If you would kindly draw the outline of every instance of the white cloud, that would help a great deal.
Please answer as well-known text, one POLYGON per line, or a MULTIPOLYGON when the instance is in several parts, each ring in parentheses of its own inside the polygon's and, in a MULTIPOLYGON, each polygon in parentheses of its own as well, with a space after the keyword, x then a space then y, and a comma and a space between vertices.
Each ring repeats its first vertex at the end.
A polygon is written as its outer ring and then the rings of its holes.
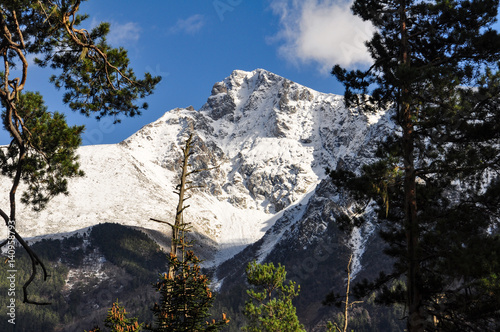
POLYGON ((113 22, 111 22, 110 31, 107 37, 110 44, 118 46, 120 45, 127 44, 138 41, 140 36, 140 32, 141 30, 138 24, 134 22, 130 22, 122 24, 113 22))
MULTIPOLYGON (((134 22, 120 23, 113 21, 105 21, 110 23, 110 31, 107 37, 107 41, 112 45, 116 47, 119 46, 123 46, 124 44, 128 44, 133 43, 139 40, 140 36, 141 29, 139 25, 134 22)), ((90 29, 97 27, 101 22, 101 21, 93 17, 90 24, 90 29)))
POLYGON ((206 22, 204 16, 199 14, 195 14, 185 19, 179 19, 174 26, 169 29, 169 33, 177 33, 181 32, 193 35, 194 34, 202 29, 206 22))
POLYGON ((370 65, 372 61, 363 42, 371 38, 374 30, 371 24, 364 22, 358 17, 353 15, 350 9, 352 1, 340 0, 272 0, 271 7, 274 13, 280 16, 280 29, 277 35, 272 38, 273 42, 277 41, 283 43, 279 48, 279 53, 292 63, 296 64, 313 62, 317 63, 322 72, 329 72, 335 64, 352 68, 356 66, 370 65))

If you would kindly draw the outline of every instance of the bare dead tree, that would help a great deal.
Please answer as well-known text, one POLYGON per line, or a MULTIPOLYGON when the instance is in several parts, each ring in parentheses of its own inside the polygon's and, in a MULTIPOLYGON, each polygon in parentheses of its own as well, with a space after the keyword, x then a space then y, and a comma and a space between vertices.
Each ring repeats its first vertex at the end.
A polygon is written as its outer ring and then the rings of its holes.
MULTIPOLYGON (((343 323, 341 328, 337 322, 328 322, 327 329, 328 327, 328 331, 337 332, 347 332, 349 316, 349 312, 352 307, 358 304, 363 303, 363 301, 350 301, 349 297, 350 293, 350 286, 352 278, 351 271, 352 266, 353 255, 352 251, 349 257, 347 266, 346 271, 347 276, 346 277, 346 286, 345 295, 341 301, 336 303, 338 303, 343 306, 343 323)), ((336 296, 336 300, 339 301, 338 296, 336 296)), ((328 301, 332 301, 329 298, 328 301)))
MULTIPOLYGON (((169 225, 172 230, 172 237, 170 255, 177 257, 179 246, 185 247, 190 245, 185 239, 185 234, 190 228, 190 223, 184 222, 183 215, 184 210, 190 206, 184 203, 191 197, 186 195, 190 191, 196 188, 201 188, 202 186, 193 185, 192 181, 189 180, 189 176, 205 171, 209 171, 218 168, 219 166, 209 168, 190 170, 190 165, 189 160, 193 153, 193 134, 190 134, 182 150, 182 164, 180 178, 180 182, 176 187, 175 194, 178 195, 178 203, 177 203, 175 219, 173 224, 169 222, 151 218, 151 220, 169 225)), ((169 275, 173 277, 173 268, 172 265, 169 269, 169 275)), ((183 254, 186 251, 182 250, 183 254)))

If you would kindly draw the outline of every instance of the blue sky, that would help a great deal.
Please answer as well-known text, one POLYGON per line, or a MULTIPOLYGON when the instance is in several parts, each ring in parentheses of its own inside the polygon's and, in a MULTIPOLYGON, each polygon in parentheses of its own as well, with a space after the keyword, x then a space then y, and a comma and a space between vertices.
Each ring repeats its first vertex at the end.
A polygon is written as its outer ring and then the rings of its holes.
MULTIPOLYGON (((111 120, 96 121, 71 112, 61 103, 63 91, 57 91, 48 81, 51 71, 30 65, 26 90, 41 91, 51 111, 65 112, 71 124, 85 124, 86 128, 83 138, 83 145, 115 143, 122 141, 145 125, 161 117, 165 112, 174 108, 192 106, 197 110, 206 102, 214 83, 220 81, 237 69, 250 71, 260 67, 322 92, 342 94, 343 90, 328 72, 337 61, 347 66, 365 63, 367 58, 362 44, 368 30, 350 14, 348 9, 350 1, 340 0, 323 1, 313 0, 189 0, 182 1, 166 0, 146 0, 140 1, 118 0, 89 0, 82 5, 81 12, 89 13, 88 26, 94 26, 101 21, 111 22, 110 43, 114 46, 124 46, 128 51, 132 66, 139 76, 148 71, 155 75, 161 75, 163 79, 153 95, 148 98, 149 108, 139 117, 123 119, 121 124, 111 125, 111 120)), ((6 131, 0 131, 0 144, 8 144, 9 139, 6 131)))
MULTIPOLYGON (((343 94, 343 89, 328 72, 337 63, 352 68, 367 65, 371 62, 362 43, 370 37, 371 27, 349 12, 350 0, 146 0, 139 1, 121 0, 89 0, 82 5, 81 11, 91 15, 86 24, 90 27, 101 21, 111 22, 111 30, 108 40, 114 46, 123 46, 128 50, 132 65, 139 77, 146 71, 164 77, 153 95, 147 98, 150 107, 139 117, 123 119, 121 124, 111 125, 111 120, 97 121, 69 112, 61 102, 63 91, 57 91, 48 81, 50 70, 36 68, 33 64, 29 69, 27 90, 36 90, 42 93, 50 110, 65 112, 71 124, 85 124, 86 130, 83 136, 83 145, 117 143, 125 139, 143 126, 161 117, 165 112, 174 108, 192 106, 197 110, 206 102, 213 84, 227 77, 235 69, 251 71, 257 68, 265 69, 321 92, 343 94)), ((0 144, 7 144, 10 140, 4 131, 0 133, 0 144)))

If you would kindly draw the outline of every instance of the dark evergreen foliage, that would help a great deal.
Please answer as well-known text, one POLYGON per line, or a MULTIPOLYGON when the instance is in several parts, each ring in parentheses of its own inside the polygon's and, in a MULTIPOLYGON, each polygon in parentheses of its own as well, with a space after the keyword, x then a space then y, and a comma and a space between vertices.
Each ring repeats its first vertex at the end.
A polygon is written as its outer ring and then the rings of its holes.
MULTIPOLYGON (((20 148, 14 141, 7 149, 0 149, 0 166, 4 175, 14 178, 20 168, 21 178, 28 186, 22 197, 21 202, 32 205, 35 210, 41 210, 52 197, 59 194, 68 194, 67 185, 67 178, 83 175, 83 171, 79 170, 79 165, 77 161, 76 149, 81 143, 80 135, 85 127, 79 126, 68 127, 63 114, 56 112, 48 112, 40 94, 31 92, 20 93, 17 108, 18 116, 22 118, 24 123, 20 130, 22 139, 31 143, 20 163, 20 148)), ((3 113, 4 127, 8 131, 8 121, 5 117, 5 109, 3 113)))
MULTIPOLYGON (((167 264, 167 258, 158 245, 141 231, 117 224, 101 224, 93 227, 98 235, 75 235, 58 240, 44 239, 30 246, 46 264, 50 277, 45 283, 39 275, 33 282, 32 299, 38 301, 45 299, 51 301, 51 305, 43 307, 22 303, 22 292, 18 282, 16 292, 16 328, 5 319, 0 321, 0 331, 32 332, 37 331, 82 331, 93 326, 93 322, 102 322, 101 327, 105 329, 104 321, 106 317, 105 308, 111 307, 113 300, 120 299, 120 309, 123 313, 122 301, 132 315, 138 317, 139 321, 151 321, 152 317, 149 306, 154 300, 154 294, 149 283, 157 277, 167 264), (95 276, 90 276, 85 273, 96 257, 104 257, 104 261, 100 267, 99 272, 113 279, 99 279, 95 276), (133 254, 133 247, 137 247, 141 255, 133 254), (116 254, 108 256, 113 247, 116 254), (113 233, 113 237, 103 235, 113 233), (69 272, 77 274, 70 277, 69 272)), ((29 256, 19 248, 16 254, 16 279, 21 282, 29 277, 31 266, 29 256)), ((8 269, 0 269, 0 293, 7 295, 9 286, 8 269)), ((5 308, 8 304, 9 296, 2 296, 0 300, 0 305, 5 308)))
POLYGON ((152 310, 156 319, 155 327, 148 326, 148 329, 155 332, 180 331, 220 331, 229 321, 224 313, 221 320, 209 319, 210 315, 209 311, 213 304, 214 299, 214 295, 209 287, 209 280, 206 275, 201 273, 201 269, 199 265, 200 261, 192 251, 186 251, 181 259, 170 254, 169 266, 173 268, 173 277, 167 273, 162 274, 159 281, 155 285, 156 290, 160 293, 160 301, 153 306, 152 310))
POLYGON ((134 276, 133 284, 136 286, 150 282, 156 278, 160 272, 164 270, 165 265, 168 261, 164 253, 145 233, 113 223, 105 223, 94 226, 91 231, 89 237, 92 242, 95 243, 106 259, 117 266, 121 267, 134 276))
POLYGON ((393 136, 381 143, 377 156, 380 161, 364 167, 361 175, 332 170, 331 175, 337 185, 351 187, 356 198, 373 199, 379 203, 378 219, 382 237, 387 243, 386 253, 397 261, 392 272, 364 285, 365 290, 374 289, 382 290, 377 300, 385 304, 402 303, 408 305, 408 331, 460 331, 491 330, 500 325, 500 295, 493 285, 500 271, 498 266, 499 240, 496 232, 499 219, 498 184, 500 129, 499 95, 497 63, 500 59, 500 35, 491 28, 497 17, 498 0, 470 1, 400 1, 355 1, 352 8, 355 14, 371 22, 378 30, 367 44, 374 63, 367 71, 348 71, 336 65, 331 72, 346 86, 345 104, 372 111, 377 107, 392 108, 397 126, 393 136), (405 287, 390 288, 391 282, 406 279, 405 287))

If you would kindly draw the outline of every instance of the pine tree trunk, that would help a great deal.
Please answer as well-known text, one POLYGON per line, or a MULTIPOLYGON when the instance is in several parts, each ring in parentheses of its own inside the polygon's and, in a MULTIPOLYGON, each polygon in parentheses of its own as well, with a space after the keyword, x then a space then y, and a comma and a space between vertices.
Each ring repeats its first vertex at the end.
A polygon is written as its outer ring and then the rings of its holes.
MULTIPOLYGON (((419 243, 419 235, 417 215, 416 188, 416 184, 415 171, 413 159, 413 125, 409 122, 403 127, 403 145, 405 161, 405 178, 404 182, 405 204, 405 227, 407 246, 408 263, 407 284, 409 316, 408 323, 408 331, 411 332, 423 331, 423 319, 420 313, 420 309, 422 297, 420 292, 419 281, 419 261, 417 252, 419 243)), ((405 109, 404 114, 405 120, 410 120, 411 112, 408 105, 403 105, 405 109)))
MULTIPOLYGON (((420 308, 422 299, 418 282, 419 270, 419 262, 417 252, 419 237, 417 214, 416 183, 414 160, 414 111, 409 102, 410 99, 409 92, 410 87, 406 76, 403 80, 400 108, 400 112, 402 116, 402 128, 403 132, 402 143, 405 172, 404 184, 405 204, 405 230, 406 234, 408 262, 407 283, 407 300, 409 312, 409 316, 407 325, 409 332, 424 332, 423 319, 420 312, 420 308)), ((406 0, 401 0, 401 11, 400 15, 401 33, 401 63, 405 70, 409 69, 411 63, 407 37, 406 0)))

